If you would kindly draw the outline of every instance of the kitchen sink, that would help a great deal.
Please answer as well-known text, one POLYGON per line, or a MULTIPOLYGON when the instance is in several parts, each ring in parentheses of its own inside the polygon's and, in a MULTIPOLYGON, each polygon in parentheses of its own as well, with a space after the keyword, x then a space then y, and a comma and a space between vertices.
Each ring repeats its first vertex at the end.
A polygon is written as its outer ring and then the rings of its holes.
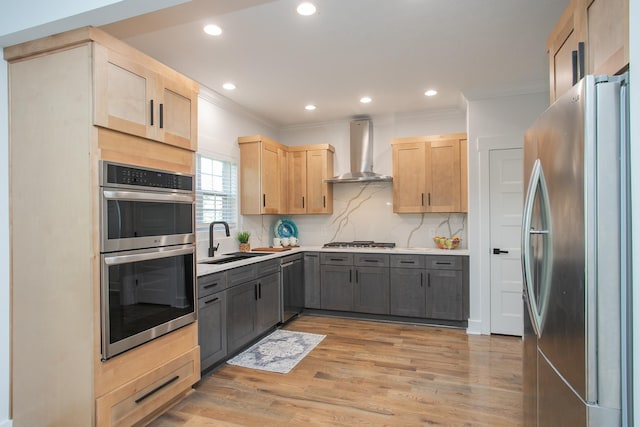
POLYGON ((267 255, 269 253, 247 252, 235 252, 222 255, 220 258, 199 262, 201 264, 226 264, 226 263, 238 261, 259 256, 267 255))

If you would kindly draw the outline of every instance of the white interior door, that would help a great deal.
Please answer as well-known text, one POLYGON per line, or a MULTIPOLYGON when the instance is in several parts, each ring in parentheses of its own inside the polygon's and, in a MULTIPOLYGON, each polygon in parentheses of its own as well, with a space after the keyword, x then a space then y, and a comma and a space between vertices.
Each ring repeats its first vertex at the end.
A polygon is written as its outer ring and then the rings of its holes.
POLYGON ((491 333, 522 336, 523 330, 522 271, 521 264, 521 227, 523 196, 523 149, 499 149, 490 151, 489 157, 490 169, 490 210, 491 224, 490 228, 491 240, 491 333))

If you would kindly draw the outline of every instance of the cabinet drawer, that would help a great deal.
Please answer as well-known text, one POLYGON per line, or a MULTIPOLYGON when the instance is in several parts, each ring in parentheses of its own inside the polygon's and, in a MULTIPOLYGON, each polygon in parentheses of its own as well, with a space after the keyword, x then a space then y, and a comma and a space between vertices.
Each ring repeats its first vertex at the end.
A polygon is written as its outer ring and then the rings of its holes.
POLYGON ((280 271, 280 267, 281 261, 279 258, 269 260, 260 262, 256 264, 256 277, 260 277, 280 271))
POLYGON ((175 398, 188 391, 200 378, 199 359, 199 346, 154 370, 96 399, 96 426, 131 426, 144 419, 158 410, 171 403, 175 398))
POLYGON ((365 266, 389 267, 389 255, 385 254, 368 254, 360 253, 354 255, 354 266, 365 266))
POLYGON ((256 268, 257 264, 253 264, 247 266, 235 268, 227 271, 227 283, 229 288, 237 285, 243 283, 247 282, 256 278, 257 272, 256 268))
POLYGON ((353 254, 349 253, 320 253, 320 263, 326 265, 353 265, 353 254))
POLYGON ((427 266, 425 266, 429 269, 437 269, 458 270, 462 270, 462 257, 454 255, 430 255, 426 257, 427 266))
POLYGON ((426 257, 423 255, 404 255, 390 255, 390 266, 394 268, 426 268, 426 257))
POLYGON ((219 291, 226 289, 227 285, 227 277, 226 272, 220 272, 218 273, 211 274, 204 276, 198 277, 197 281, 198 285, 198 298, 201 298, 219 291))

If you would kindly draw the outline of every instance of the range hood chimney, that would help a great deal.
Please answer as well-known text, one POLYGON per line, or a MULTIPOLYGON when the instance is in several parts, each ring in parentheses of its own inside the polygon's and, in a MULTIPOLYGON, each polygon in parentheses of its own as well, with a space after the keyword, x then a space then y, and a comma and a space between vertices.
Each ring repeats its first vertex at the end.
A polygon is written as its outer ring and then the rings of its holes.
POLYGON ((367 119, 357 119, 350 122, 350 159, 351 171, 332 178, 324 181, 331 183, 363 182, 388 182, 392 181, 392 176, 383 175, 373 172, 373 128, 371 120, 367 119))

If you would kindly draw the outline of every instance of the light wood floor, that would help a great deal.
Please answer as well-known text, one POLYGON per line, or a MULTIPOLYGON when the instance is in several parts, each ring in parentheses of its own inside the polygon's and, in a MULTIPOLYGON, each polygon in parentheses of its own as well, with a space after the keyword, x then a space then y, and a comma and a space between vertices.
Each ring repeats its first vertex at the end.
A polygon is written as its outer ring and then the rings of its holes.
POLYGON ((323 334, 327 337, 288 374, 284 375, 226 365, 200 381, 194 392, 149 425, 154 427, 197 426, 431 426, 522 426, 522 340, 514 337, 467 335, 463 330, 314 316, 302 316, 287 325, 285 329, 323 334))

